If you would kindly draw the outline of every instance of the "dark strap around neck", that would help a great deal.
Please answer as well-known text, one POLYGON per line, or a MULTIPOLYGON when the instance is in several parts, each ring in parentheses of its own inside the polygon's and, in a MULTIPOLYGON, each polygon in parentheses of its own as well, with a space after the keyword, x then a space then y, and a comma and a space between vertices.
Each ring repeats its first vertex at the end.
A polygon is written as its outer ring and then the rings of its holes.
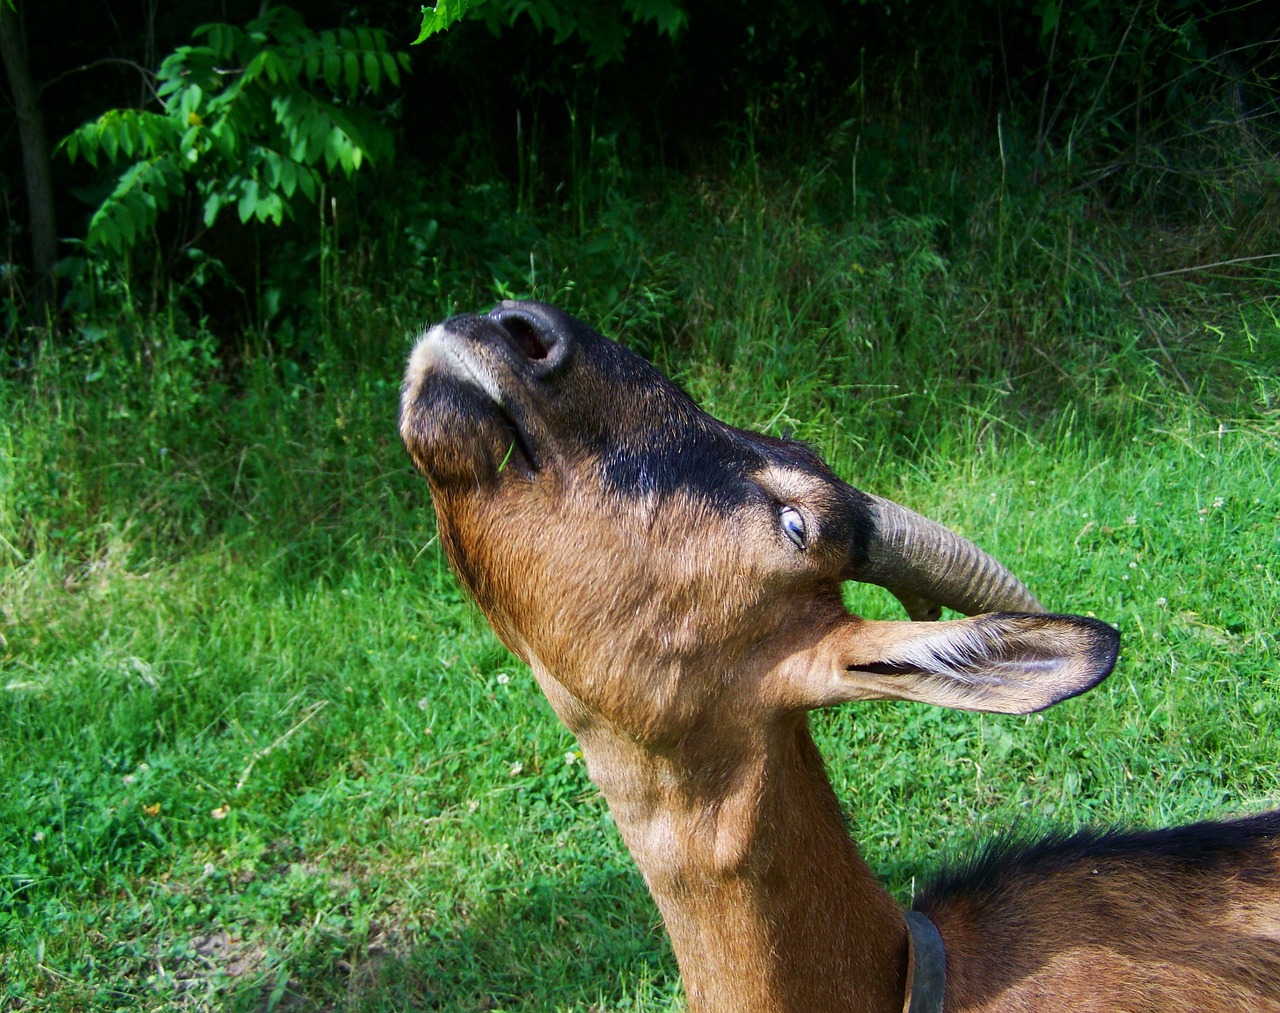
POLYGON ((902 1013, 942 1013, 945 987, 946 957, 941 935, 931 920, 920 911, 906 910, 905 915, 909 933, 908 970, 908 982, 902 1013))

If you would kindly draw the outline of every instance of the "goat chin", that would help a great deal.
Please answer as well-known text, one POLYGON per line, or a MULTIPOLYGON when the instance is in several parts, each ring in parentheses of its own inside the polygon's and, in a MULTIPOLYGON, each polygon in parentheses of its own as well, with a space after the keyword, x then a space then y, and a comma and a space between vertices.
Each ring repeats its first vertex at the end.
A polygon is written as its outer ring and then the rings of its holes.
POLYGON ((938 929, 946 959, 931 959, 902 911, 860 858, 809 732, 808 710, 862 700, 907 700, 966 710, 1024 713, 1056 704, 1097 686, 1116 665, 1118 634, 1096 619, 1047 613, 1017 577, 978 546, 908 509, 845 484, 807 446, 730 427, 708 415, 654 367, 553 306, 507 302, 485 315, 458 316, 428 329, 412 353, 401 394, 400 434, 431 486, 442 543, 455 571, 504 641, 530 665, 557 715, 577 735, 589 768, 661 911, 678 960, 691 1011, 915 1011, 927 1003, 919 967, 944 965, 947 1010, 1280 1010, 1280 812, 1160 831, 1000 839, 920 892, 914 906, 938 929), (879 583, 899 598, 913 621, 868 621, 846 612, 841 593, 847 579, 879 583), (945 606, 968 616, 936 623, 945 606))

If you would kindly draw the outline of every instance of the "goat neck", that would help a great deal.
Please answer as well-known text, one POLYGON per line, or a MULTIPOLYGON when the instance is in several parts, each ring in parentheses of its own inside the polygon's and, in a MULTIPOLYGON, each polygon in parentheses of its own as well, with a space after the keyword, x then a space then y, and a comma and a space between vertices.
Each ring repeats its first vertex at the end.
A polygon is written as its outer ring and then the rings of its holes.
POLYGON ((907 967, 906 926, 901 910, 874 878, 853 844, 802 714, 763 733, 733 733, 656 750, 600 729, 581 738, 588 765, 663 915, 692 1010, 702 1013, 778 1013, 782 1011, 900 1011, 907 967))

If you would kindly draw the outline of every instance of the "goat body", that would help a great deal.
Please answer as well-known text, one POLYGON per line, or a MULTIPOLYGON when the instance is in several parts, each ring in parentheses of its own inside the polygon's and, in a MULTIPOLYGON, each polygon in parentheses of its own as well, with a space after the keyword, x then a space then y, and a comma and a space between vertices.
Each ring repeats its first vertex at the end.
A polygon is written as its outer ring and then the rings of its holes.
MULTIPOLYGON (((1047 614, 1015 576, 973 544, 906 509, 843 484, 807 447, 729 427, 706 414, 652 366, 560 311, 539 303, 504 303, 487 316, 461 315, 428 330, 412 353, 401 396, 401 438, 431 487, 442 543, 456 572, 505 643, 529 665, 556 713, 580 741, 585 759, 664 917, 693 1012, 898 1010, 909 987, 909 942, 905 916, 864 863, 851 839, 808 728, 807 711, 854 700, 905 699, 971 710, 1026 713, 1086 691, 1110 674, 1119 644, 1114 629, 1091 618, 1047 614), (847 613, 840 595, 843 580, 877 582, 901 599, 913 622, 869 621, 847 613), (944 605, 971 617, 936 623, 944 605)), ((997 843, 962 870, 941 876, 916 904, 937 925, 946 948, 946 1010, 1280 1010, 1280 812, 1244 820, 1153 832, 997 843)))

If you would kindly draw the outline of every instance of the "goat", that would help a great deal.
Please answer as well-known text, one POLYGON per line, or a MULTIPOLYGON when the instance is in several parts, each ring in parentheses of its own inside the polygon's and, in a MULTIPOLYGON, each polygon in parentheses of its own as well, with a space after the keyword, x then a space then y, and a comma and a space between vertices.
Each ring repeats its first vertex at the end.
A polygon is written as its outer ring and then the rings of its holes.
POLYGON ((905 913, 873 876, 851 840, 808 727, 807 711, 854 700, 901 699, 987 712, 1031 713, 1088 690, 1110 674, 1119 649, 1116 630, 1092 618, 1048 614, 1017 578, 977 546, 909 509, 845 485, 807 446, 730 427, 713 418, 651 365, 563 312, 535 302, 505 302, 487 315, 461 315, 426 330, 411 354, 401 394, 400 434, 430 486, 441 540, 453 568, 505 644, 529 665, 557 715, 571 731, 665 920, 692 1012, 788 1011, 1280 1010, 1280 813, 1145 833, 1091 833, 998 843, 964 868, 941 875, 905 913), (840 596, 846 579, 880 584, 900 599, 912 621, 870 621, 847 613, 840 596), (969 617, 937 622, 943 605, 969 617))

